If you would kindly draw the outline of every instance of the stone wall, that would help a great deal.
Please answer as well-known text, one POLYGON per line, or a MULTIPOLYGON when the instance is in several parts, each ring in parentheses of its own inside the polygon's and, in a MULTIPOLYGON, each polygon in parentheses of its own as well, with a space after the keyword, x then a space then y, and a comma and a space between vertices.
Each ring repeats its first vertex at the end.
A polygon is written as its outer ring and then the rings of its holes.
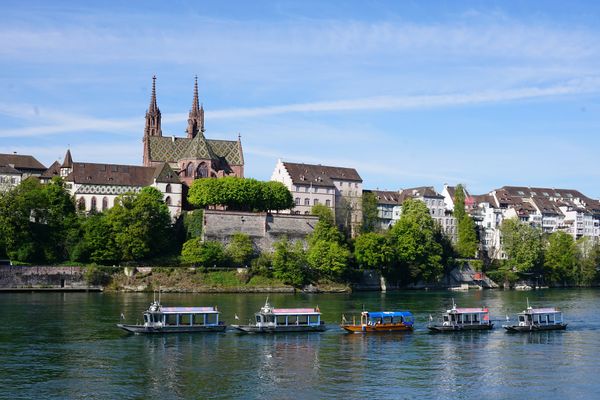
POLYGON ((204 213, 202 239, 209 241, 219 241, 226 244, 234 233, 242 232, 250 236, 257 250, 262 251, 271 251, 274 242, 286 236, 291 241, 305 240, 307 235, 313 231, 318 221, 318 217, 305 215, 260 213, 239 212, 227 211, 205 210, 204 213))
POLYGON ((15 289, 22 288, 53 288, 58 289, 62 288, 69 289, 86 289, 88 286, 84 276, 82 267, 66 267, 44 266, 0 266, 0 289, 6 289, 11 288, 15 289))

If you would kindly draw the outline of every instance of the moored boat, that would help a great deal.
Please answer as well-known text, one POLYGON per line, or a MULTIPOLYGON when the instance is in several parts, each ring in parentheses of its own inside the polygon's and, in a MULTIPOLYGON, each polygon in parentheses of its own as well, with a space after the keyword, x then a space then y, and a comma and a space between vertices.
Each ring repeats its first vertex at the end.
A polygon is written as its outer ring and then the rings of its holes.
POLYGON ((346 322, 343 316, 342 321, 341 328, 349 332, 356 333, 392 332, 404 332, 413 330, 414 318, 411 312, 407 311, 387 311, 375 312, 363 311, 361 314, 360 324, 356 324, 354 320, 352 324, 346 322))
POLYGON ((442 317, 442 324, 429 324, 428 329, 433 332, 451 332, 473 330, 489 330, 493 329, 493 324, 490 319, 488 308, 457 308, 453 300, 453 305, 451 309, 446 311, 446 312, 442 317))
POLYGON ((143 314, 144 324, 117 324, 118 327, 131 333, 140 334, 167 333, 208 332, 222 332, 226 330, 226 325, 218 319, 220 314, 216 307, 165 307, 161 305, 159 301, 154 301, 147 310, 143 314))
POLYGON ((231 327, 246 333, 273 333, 296 332, 321 332, 326 330, 326 325, 321 319, 321 314, 319 308, 275 308, 270 305, 267 299, 264 306, 255 315, 255 322, 247 325, 231 325, 231 327))
POLYGON ((504 325, 503 327, 509 332, 527 332, 538 331, 561 330, 566 330, 567 324, 563 322, 563 313, 558 309, 553 307, 547 308, 532 308, 527 300, 527 309, 517 315, 518 324, 514 325, 504 325))

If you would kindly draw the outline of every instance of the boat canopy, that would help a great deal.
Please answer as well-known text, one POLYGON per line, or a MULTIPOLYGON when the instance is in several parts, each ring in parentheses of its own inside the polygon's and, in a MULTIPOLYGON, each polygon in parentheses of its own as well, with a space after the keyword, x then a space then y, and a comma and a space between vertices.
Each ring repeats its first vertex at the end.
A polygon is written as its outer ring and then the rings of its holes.
POLYGON ((474 313, 489 313, 488 308, 458 308, 454 309, 448 311, 450 312, 459 313, 459 314, 474 313))
POLYGON ((213 307, 161 307, 158 312, 165 314, 217 314, 220 312, 213 307))
POLYGON ((320 315, 320 312, 313 308, 276 308, 272 309, 272 314, 283 315, 320 315))
POLYGON ((539 309, 531 309, 524 312, 522 313, 525 314, 555 314, 560 313, 562 312, 554 308, 541 308, 539 309))
POLYGON ((371 318, 383 318, 390 317, 395 318, 400 317, 404 317, 404 318, 413 316, 411 312, 407 311, 397 311, 393 312, 389 311, 383 311, 381 312, 369 312, 367 313, 370 319, 371 318))

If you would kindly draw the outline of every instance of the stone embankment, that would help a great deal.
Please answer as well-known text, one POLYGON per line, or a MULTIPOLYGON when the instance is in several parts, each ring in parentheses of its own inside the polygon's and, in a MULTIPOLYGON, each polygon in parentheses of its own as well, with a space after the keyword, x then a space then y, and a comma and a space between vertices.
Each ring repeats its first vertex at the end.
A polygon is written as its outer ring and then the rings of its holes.
POLYGON ((75 266, 5 266, 0 266, 0 291, 37 290, 87 291, 97 291, 102 289, 99 287, 89 286, 84 275, 84 268, 75 266))

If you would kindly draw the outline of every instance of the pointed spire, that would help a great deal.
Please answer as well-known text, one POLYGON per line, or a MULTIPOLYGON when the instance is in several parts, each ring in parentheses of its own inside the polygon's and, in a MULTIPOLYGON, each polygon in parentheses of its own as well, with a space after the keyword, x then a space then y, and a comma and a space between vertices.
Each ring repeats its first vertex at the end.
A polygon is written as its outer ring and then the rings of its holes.
POLYGON ((68 149, 65 155, 61 168, 71 168, 73 164, 73 162, 71 154, 70 149, 68 149))
POLYGON ((144 132, 144 136, 162 136, 161 123, 161 113, 159 108, 158 108, 156 96, 156 75, 152 77, 153 81, 152 86, 152 91, 149 108, 146 113, 146 122, 144 132))
POLYGON ((200 112, 199 103, 198 89, 198 85, 197 76, 195 76, 194 92, 193 101, 191 112, 191 113, 200 112))
POLYGON ((193 138, 199 133, 203 133, 205 129, 204 128, 204 114, 203 105, 199 104, 198 85, 198 80, 196 75, 195 78, 194 89, 192 107, 190 110, 188 118, 188 127, 186 131, 188 135, 188 138, 193 138))
POLYGON ((156 75, 153 75, 152 79, 153 79, 152 87, 152 91, 150 103, 148 111, 150 113, 156 113, 158 110, 157 102, 156 97, 156 75))

